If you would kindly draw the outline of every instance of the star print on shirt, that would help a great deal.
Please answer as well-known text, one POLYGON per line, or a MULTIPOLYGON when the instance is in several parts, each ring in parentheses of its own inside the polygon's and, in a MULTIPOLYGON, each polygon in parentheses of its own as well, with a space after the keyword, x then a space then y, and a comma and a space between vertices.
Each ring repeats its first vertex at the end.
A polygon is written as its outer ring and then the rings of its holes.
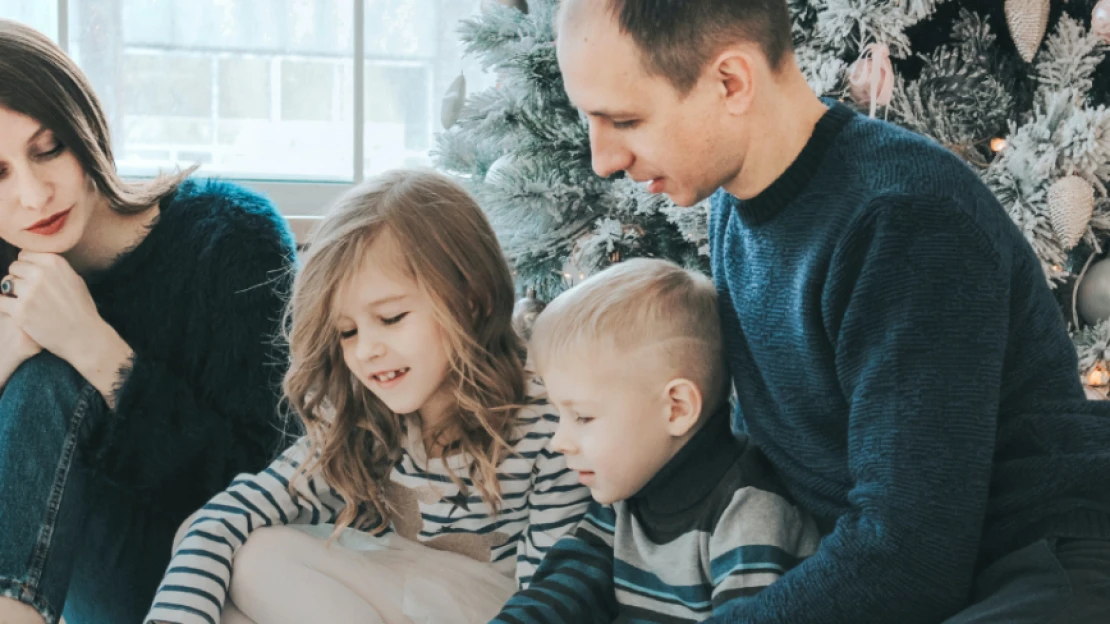
POLYGON ((470 511, 467 492, 461 491, 452 496, 447 496, 442 499, 442 502, 452 503, 452 507, 449 512, 448 517, 452 517, 457 508, 462 508, 466 513, 470 511))

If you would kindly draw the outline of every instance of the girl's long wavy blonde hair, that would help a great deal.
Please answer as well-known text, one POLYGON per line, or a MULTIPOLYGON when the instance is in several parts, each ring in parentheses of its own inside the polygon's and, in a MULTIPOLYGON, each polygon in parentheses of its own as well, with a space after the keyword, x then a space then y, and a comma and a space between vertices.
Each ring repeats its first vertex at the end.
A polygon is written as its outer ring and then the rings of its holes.
MULTIPOLYGON (((349 192, 328 212, 312 238, 295 281, 285 324, 292 362, 283 382, 287 402, 304 423, 310 444, 309 456, 297 476, 317 469, 348 503, 336 521, 336 533, 358 520, 388 526, 392 515, 383 493, 404 441, 404 420, 370 392, 345 366, 334 315, 336 293, 362 263, 374 242, 385 233, 390 239, 390 247, 404 251, 390 263, 407 273, 432 302, 435 318, 442 328, 450 361, 451 386, 457 403, 454 417, 444 419, 444 425, 424 437, 466 456, 469 477, 491 509, 500 509, 501 494, 496 473, 498 465, 512 450, 509 443, 518 410, 525 400, 524 346, 510 324, 515 295, 511 274, 497 239, 484 213, 466 191, 445 175, 423 170, 398 170, 377 176, 349 192)), ((462 492, 467 490, 459 475, 451 475, 462 492)))

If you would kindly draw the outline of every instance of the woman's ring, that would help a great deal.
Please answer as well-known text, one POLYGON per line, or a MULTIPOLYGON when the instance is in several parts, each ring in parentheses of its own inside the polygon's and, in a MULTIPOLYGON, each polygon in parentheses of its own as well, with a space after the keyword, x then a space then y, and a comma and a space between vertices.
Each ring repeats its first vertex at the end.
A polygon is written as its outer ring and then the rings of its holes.
POLYGON ((12 277, 8 276, 1 280, 0 281, 0 294, 10 297, 14 297, 15 295, 14 281, 12 277))

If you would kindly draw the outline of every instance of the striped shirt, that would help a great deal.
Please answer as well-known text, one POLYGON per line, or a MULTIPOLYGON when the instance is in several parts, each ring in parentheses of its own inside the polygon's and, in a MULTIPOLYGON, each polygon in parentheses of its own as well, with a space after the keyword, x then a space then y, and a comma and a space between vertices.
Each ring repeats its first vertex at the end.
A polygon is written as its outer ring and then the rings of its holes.
POLYGON ((776 483, 768 461, 753 447, 731 436, 727 411, 716 414, 646 486, 632 498, 609 506, 593 503, 580 525, 549 550, 531 585, 513 596, 494 622, 501 624, 576 623, 645 622, 697 622, 708 618, 725 605, 748 599, 816 551, 820 538, 814 521, 791 503, 776 483))
MULTIPOLYGON (((401 457, 392 472, 385 494, 396 513, 386 530, 438 549, 461 553, 486 562, 525 588, 546 551, 563 535, 578 523, 590 502, 589 491, 578 483, 576 473, 567 469, 563 456, 551 450, 550 441, 559 419, 548 407, 542 386, 534 379, 530 381, 528 405, 518 414, 519 424, 512 441, 515 452, 497 466, 503 505, 495 516, 466 476, 467 457, 427 458, 418 425, 410 423, 401 457), (449 470, 461 476, 469 491, 464 496, 449 477, 449 470)), ((146 621, 217 624, 228 592, 234 554, 255 528, 281 524, 317 524, 334 522, 346 503, 317 470, 310 478, 297 477, 292 495, 288 487, 296 470, 307 458, 308 444, 303 438, 260 474, 242 475, 201 509, 174 554, 146 621)), ((371 520, 353 528, 375 533, 379 526, 371 520)))

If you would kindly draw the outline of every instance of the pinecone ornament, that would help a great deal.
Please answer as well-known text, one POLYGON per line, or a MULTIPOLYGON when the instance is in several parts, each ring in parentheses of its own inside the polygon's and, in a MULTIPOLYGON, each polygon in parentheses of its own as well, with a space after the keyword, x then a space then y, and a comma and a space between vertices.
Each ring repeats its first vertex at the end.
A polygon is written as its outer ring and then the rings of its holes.
POLYGON ((464 75, 460 74, 449 86, 442 101, 441 115, 441 119, 444 129, 449 129, 457 123, 466 99, 466 80, 464 75))
POLYGON ((1066 250, 1072 249, 1082 238, 1087 229, 1092 216, 1095 203, 1095 192, 1091 184, 1079 176, 1069 175, 1054 182, 1048 191, 1048 204, 1049 218, 1057 238, 1066 250))
POLYGON ((1012 39, 1021 57, 1028 63, 1032 61, 1044 38, 1048 23, 1050 8, 1050 0, 1006 0, 1004 5, 1006 18, 1012 39))

